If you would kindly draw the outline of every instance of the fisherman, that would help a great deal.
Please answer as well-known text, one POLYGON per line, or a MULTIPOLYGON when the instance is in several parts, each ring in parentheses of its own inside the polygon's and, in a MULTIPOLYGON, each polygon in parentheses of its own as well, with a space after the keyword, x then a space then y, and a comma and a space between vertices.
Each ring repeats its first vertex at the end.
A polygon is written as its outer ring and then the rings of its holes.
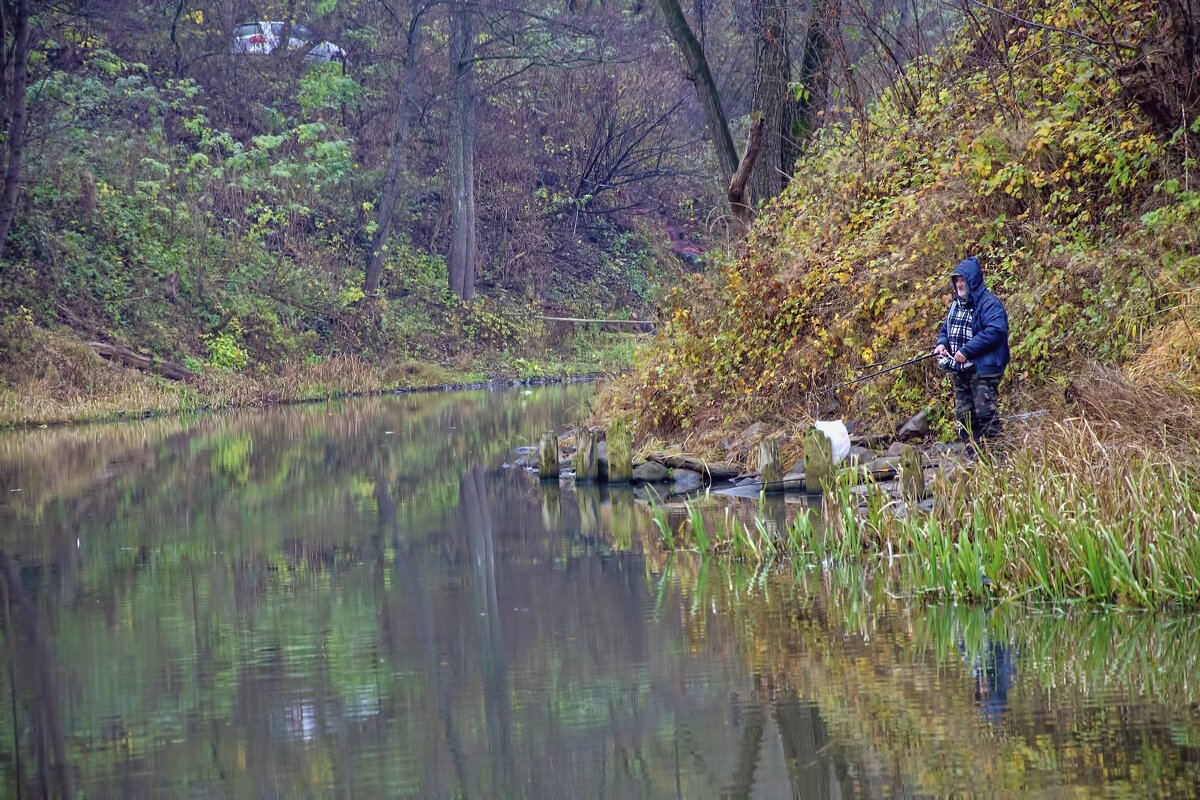
POLYGON ((956 415, 961 441, 980 444, 1001 433, 1001 420, 998 414, 998 388, 1010 358, 1008 339, 1008 320, 1004 304, 984 286, 982 269, 977 257, 972 256, 960 262, 952 274, 954 294, 945 320, 940 329, 933 355, 937 356, 939 365, 953 376, 956 415))

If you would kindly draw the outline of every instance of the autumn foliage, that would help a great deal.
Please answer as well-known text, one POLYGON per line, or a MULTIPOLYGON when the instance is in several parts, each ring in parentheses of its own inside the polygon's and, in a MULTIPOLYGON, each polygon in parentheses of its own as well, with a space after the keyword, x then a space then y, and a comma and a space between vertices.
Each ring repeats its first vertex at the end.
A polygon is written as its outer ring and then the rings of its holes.
POLYGON ((1010 413, 1061 401, 1072 375, 1093 361, 1120 367, 1148 355, 1159 368, 1186 379, 1200 353, 1193 290, 1200 278, 1200 193, 1196 173, 1200 118, 1192 107, 1178 128, 1165 135, 1139 106, 1127 80, 1147 42, 1164 35, 1163 5, 1150 2, 1010 3, 1017 15, 976 20, 934 55, 910 64, 902 90, 890 91, 866 111, 826 125, 797 168, 786 193, 760 213, 748 237, 719 269, 675 291, 668 323, 642 357, 637 373, 603 395, 602 405, 627 412, 643 432, 666 436, 727 430, 755 419, 794 420, 817 414, 865 420, 879 426, 930 402, 947 407, 947 380, 927 362, 834 393, 821 390, 852 378, 867 364, 899 362, 930 349, 949 298, 949 269, 966 255, 979 254, 988 284, 1009 308, 1013 359, 1004 390, 1010 413))

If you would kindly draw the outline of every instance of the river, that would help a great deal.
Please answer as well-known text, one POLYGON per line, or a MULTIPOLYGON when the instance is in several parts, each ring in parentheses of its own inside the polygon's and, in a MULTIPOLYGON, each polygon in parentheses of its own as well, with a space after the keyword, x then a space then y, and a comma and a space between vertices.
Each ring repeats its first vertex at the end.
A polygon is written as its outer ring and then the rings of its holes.
POLYGON ((592 391, 587 385, 379 397, 228 413, 0 434, 0 558, 3 612, 0 662, 0 793, 7 797, 494 798, 1076 796, 1197 796, 1200 782, 1200 622, 1197 617, 1009 605, 990 608, 924 604, 851 565, 805 565, 790 571, 661 552, 653 524, 628 491, 543 487, 512 467, 513 449, 578 418, 592 391))

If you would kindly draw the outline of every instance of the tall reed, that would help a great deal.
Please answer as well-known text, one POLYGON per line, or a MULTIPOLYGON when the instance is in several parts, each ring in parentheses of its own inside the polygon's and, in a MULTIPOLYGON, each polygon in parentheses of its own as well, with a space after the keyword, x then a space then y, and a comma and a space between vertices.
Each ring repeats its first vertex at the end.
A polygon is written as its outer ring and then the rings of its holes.
POLYGON ((656 522, 668 547, 679 546, 761 563, 779 560, 845 562, 878 556, 909 593, 967 599, 1012 598, 1052 601, 1079 600, 1129 606, 1200 605, 1200 450, 1138 436, 1120 437, 1077 419, 1045 427, 1006 457, 987 456, 965 471, 941 474, 933 483, 933 509, 927 512, 901 502, 875 486, 857 487, 849 470, 839 475, 822 500, 821 513, 807 507, 780 528, 760 516, 744 520, 726 507, 723 516, 704 515, 711 502, 687 502, 687 524, 673 531, 657 509, 656 522))

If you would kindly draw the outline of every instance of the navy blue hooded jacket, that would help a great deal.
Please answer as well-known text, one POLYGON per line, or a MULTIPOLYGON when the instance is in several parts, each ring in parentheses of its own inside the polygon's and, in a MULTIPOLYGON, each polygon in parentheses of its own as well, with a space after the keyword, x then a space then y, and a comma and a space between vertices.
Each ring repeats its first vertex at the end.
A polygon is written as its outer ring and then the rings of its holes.
MULTIPOLYGON (((951 276, 962 276, 966 281, 969 299, 973 307, 973 337, 960 349, 966 359, 973 362, 976 374, 983 376, 1002 376, 1010 360, 1008 337, 1009 332, 1007 313, 1001 301, 984 286, 982 269, 977 258, 971 257, 959 263, 951 276)), ((947 321, 942 322, 937 343, 948 348, 947 321)))

